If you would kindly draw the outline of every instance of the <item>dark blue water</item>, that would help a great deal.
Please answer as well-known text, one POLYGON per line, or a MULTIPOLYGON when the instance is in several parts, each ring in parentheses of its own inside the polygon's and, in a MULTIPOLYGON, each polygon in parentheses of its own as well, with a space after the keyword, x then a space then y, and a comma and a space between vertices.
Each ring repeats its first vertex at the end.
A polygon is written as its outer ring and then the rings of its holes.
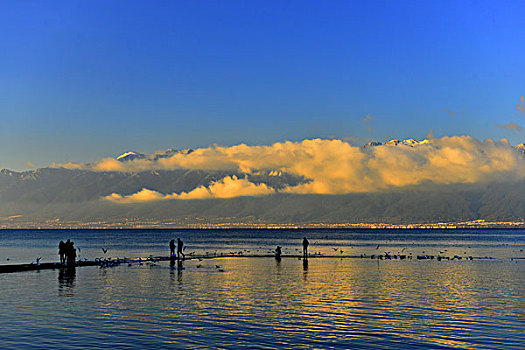
POLYGON ((279 262, 272 258, 224 258, 185 261, 182 266, 170 266, 169 262, 126 265, 111 268, 83 267, 72 270, 46 270, 0 275, 2 315, 0 322, 0 348, 109 348, 123 349, 162 348, 383 348, 405 349, 416 348, 511 349, 525 348, 525 262, 524 258, 525 232, 513 230, 448 231, 302 230, 128 230, 28 231, 0 230, 0 259, 1 263, 30 262, 38 257, 44 262, 57 260, 56 249, 58 240, 71 238, 80 249, 80 258, 168 255, 168 242, 172 238, 181 237, 187 246, 186 252, 216 254, 240 251, 263 255, 270 252, 278 245, 282 246, 284 255, 297 253, 303 236, 309 236, 311 254, 320 253, 322 257, 310 258, 307 265, 296 258, 284 258, 279 262), (380 252, 488 257, 493 259, 455 260, 384 260, 326 258, 339 254, 342 249, 345 255, 375 254, 380 252), (105 255, 101 247, 109 249, 105 255))

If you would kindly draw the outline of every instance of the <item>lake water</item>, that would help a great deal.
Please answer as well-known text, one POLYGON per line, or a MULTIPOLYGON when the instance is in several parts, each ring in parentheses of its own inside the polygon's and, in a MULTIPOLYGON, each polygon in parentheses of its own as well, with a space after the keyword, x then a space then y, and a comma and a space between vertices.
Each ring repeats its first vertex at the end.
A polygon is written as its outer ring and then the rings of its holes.
POLYGON ((513 230, 448 231, 340 230, 5 230, 0 232, 0 264, 28 263, 40 256, 42 262, 57 261, 56 250, 58 240, 71 238, 80 249, 80 258, 165 256, 169 253, 168 240, 181 237, 187 246, 185 253, 217 255, 233 252, 262 255, 272 252, 276 245, 283 246, 283 255, 299 253, 302 237, 309 236, 311 254, 320 254, 305 261, 286 257, 279 262, 272 258, 220 257, 213 259, 183 261, 183 266, 167 262, 124 265, 109 268, 81 267, 71 270, 44 270, 0 275, 2 317, 0 321, 0 348, 64 349, 75 348, 135 349, 152 348, 299 348, 381 348, 408 349, 413 348, 512 349, 525 348, 525 235, 525 231, 513 230), (469 260, 382 260, 323 257, 341 254, 348 255, 399 253, 415 256, 422 254, 484 258, 469 260), (101 248, 109 249, 105 255, 101 248))

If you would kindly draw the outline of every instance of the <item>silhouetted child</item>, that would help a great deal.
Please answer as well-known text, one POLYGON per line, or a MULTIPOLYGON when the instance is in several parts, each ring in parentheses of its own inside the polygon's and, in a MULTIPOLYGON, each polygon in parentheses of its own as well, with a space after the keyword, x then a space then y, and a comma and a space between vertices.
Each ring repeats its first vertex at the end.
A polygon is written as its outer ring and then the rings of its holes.
POLYGON ((175 242, 173 238, 169 243, 170 251, 170 258, 174 257, 175 255, 175 242))
POLYGON ((281 252, 281 247, 279 246, 277 246, 275 250, 275 258, 278 260, 282 259, 281 258, 282 250, 281 252))
POLYGON ((74 242, 72 241, 71 240, 70 249, 71 249, 70 254, 70 260, 73 266, 75 265, 76 259, 77 254, 76 249, 74 246, 74 242))

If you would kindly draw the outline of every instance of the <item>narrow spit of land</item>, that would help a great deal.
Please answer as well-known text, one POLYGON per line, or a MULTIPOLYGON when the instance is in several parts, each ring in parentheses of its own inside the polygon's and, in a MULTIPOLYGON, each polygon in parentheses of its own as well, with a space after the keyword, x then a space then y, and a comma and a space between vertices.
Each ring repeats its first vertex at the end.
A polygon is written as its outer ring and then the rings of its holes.
MULTIPOLYGON (((89 260, 80 260, 76 261, 75 265, 70 267, 98 266, 105 267, 111 267, 123 264, 131 264, 156 263, 162 261, 168 261, 172 260, 177 261, 177 259, 166 256, 149 257, 141 258, 112 258, 89 260)), ((7 273, 28 271, 49 269, 68 268, 68 265, 64 265, 59 262, 51 262, 47 263, 16 264, 4 265, 0 265, 0 273, 7 273)), ((179 261, 200 260, 226 258, 262 258, 275 257, 275 255, 269 254, 252 255, 242 254, 219 254, 215 255, 196 255, 188 256, 179 261)), ((351 255, 339 256, 313 255, 308 258, 324 257, 322 258, 359 258, 360 256, 351 255)), ((302 255, 296 254, 289 255, 281 255, 281 258, 302 258, 302 255)))
MULTIPOLYGON (((0 265, 0 273, 10 273, 39 270, 54 269, 91 266, 112 267, 124 264, 142 264, 146 263, 153 264, 162 261, 178 260, 176 258, 165 256, 158 256, 156 257, 151 256, 144 258, 112 258, 89 260, 79 260, 72 266, 64 265, 58 262, 41 263, 21 264, 0 265)), ((385 260, 433 260, 437 261, 448 260, 478 260, 495 259, 497 258, 487 256, 483 257, 475 256, 462 257, 457 255, 450 257, 451 256, 418 255, 414 256, 410 255, 396 255, 384 254, 376 255, 372 254, 350 255, 333 255, 313 254, 308 256, 308 259, 328 258, 331 259, 362 259, 385 260)), ((186 257, 181 261, 229 258, 271 258, 276 256, 272 254, 219 254, 215 255, 194 255, 186 257)), ((284 259, 289 258, 301 259, 304 257, 300 254, 289 254, 280 256, 284 259)), ((511 260, 521 260, 525 259, 521 257, 508 258, 511 260)))

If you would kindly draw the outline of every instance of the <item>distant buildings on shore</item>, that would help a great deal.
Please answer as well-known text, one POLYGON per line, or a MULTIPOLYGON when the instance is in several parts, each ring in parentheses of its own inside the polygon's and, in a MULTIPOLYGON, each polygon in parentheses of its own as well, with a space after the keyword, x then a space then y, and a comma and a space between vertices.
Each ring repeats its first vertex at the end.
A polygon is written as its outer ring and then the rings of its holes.
POLYGON ((327 228, 334 229, 446 229, 472 229, 495 228, 525 228, 525 221, 486 221, 482 219, 468 221, 454 222, 416 223, 402 224, 380 223, 308 223, 294 224, 290 223, 274 224, 255 222, 221 222, 217 223, 195 222, 161 221, 146 220, 138 218, 128 219, 121 219, 113 221, 95 221, 91 222, 71 221, 64 221, 57 219, 40 222, 25 221, 23 217, 18 215, 5 218, 0 218, 0 229, 164 229, 173 229, 177 228, 186 229, 227 229, 231 228, 248 229, 319 229, 327 228))

